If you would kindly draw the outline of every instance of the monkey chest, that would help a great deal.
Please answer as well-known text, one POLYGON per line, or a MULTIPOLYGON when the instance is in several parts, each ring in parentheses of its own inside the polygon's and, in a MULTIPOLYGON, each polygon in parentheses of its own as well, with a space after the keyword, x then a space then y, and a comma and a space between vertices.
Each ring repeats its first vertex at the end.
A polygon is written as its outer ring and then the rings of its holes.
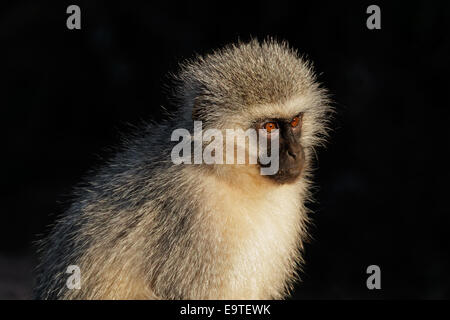
POLYGON ((263 299, 268 298, 280 298, 286 283, 293 274, 297 257, 301 222, 299 209, 298 196, 290 197, 283 193, 275 193, 262 198, 243 199, 243 198, 228 199, 216 207, 215 217, 220 220, 216 224, 219 229, 222 251, 217 253, 223 259, 225 267, 223 273, 229 281, 225 286, 225 297, 234 299, 245 298, 263 299))

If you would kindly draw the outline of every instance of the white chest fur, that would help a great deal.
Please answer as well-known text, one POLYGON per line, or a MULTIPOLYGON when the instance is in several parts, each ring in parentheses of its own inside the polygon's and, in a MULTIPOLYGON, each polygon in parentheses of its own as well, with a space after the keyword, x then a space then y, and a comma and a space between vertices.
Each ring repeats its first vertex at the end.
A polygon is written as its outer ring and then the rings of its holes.
POLYGON ((244 191, 230 186, 227 190, 222 184, 220 191, 211 196, 211 213, 221 239, 221 257, 227 260, 226 275, 223 290, 223 298, 238 299, 259 299, 280 298, 285 288, 286 279, 292 277, 294 271, 295 261, 298 257, 298 248, 303 222, 300 190, 302 186, 293 184, 276 186, 272 188, 260 188, 244 191))

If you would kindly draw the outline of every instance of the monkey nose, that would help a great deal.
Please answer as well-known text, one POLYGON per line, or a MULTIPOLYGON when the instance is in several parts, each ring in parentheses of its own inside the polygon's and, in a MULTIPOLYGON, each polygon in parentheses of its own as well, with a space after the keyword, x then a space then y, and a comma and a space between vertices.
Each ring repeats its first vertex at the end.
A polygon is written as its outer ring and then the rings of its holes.
POLYGON ((301 170, 304 164, 304 156, 301 148, 297 148, 299 149, 297 150, 290 148, 286 150, 285 164, 286 168, 296 170, 300 169, 301 170))
POLYGON ((295 151, 291 150, 288 149, 287 152, 288 156, 289 156, 295 160, 297 157, 297 153, 295 151))

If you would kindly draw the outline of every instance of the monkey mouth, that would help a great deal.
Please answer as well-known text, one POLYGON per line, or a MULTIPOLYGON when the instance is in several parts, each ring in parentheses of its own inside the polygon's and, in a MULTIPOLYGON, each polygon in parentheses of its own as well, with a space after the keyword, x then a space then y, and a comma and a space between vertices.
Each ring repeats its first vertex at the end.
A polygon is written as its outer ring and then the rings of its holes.
POLYGON ((279 184, 284 184, 293 183, 297 181, 301 176, 302 171, 302 167, 300 166, 295 166, 291 167, 285 168, 280 168, 277 173, 273 175, 264 176, 279 184))

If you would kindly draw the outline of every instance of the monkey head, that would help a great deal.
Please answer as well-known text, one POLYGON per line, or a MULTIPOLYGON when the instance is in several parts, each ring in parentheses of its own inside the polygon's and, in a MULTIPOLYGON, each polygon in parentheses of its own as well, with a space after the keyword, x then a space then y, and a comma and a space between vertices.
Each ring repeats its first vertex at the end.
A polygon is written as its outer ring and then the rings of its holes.
MULTIPOLYGON (((184 64, 177 78, 179 84, 176 97, 183 107, 183 114, 187 121, 202 121, 204 128, 231 129, 241 129, 245 131, 249 129, 262 130, 266 133, 269 148, 274 138, 278 138, 278 170, 272 174, 262 175, 262 178, 281 184, 294 182, 307 173, 311 157, 315 147, 323 142, 327 131, 328 116, 330 109, 326 92, 316 80, 311 64, 300 56, 284 42, 280 43, 270 39, 262 42, 254 41, 231 45, 202 57, 198 57, 184 64)), ((268 166, 258 159, 257 163, 233 168, 238 170, 260 175, 260 168, 268 166)))

